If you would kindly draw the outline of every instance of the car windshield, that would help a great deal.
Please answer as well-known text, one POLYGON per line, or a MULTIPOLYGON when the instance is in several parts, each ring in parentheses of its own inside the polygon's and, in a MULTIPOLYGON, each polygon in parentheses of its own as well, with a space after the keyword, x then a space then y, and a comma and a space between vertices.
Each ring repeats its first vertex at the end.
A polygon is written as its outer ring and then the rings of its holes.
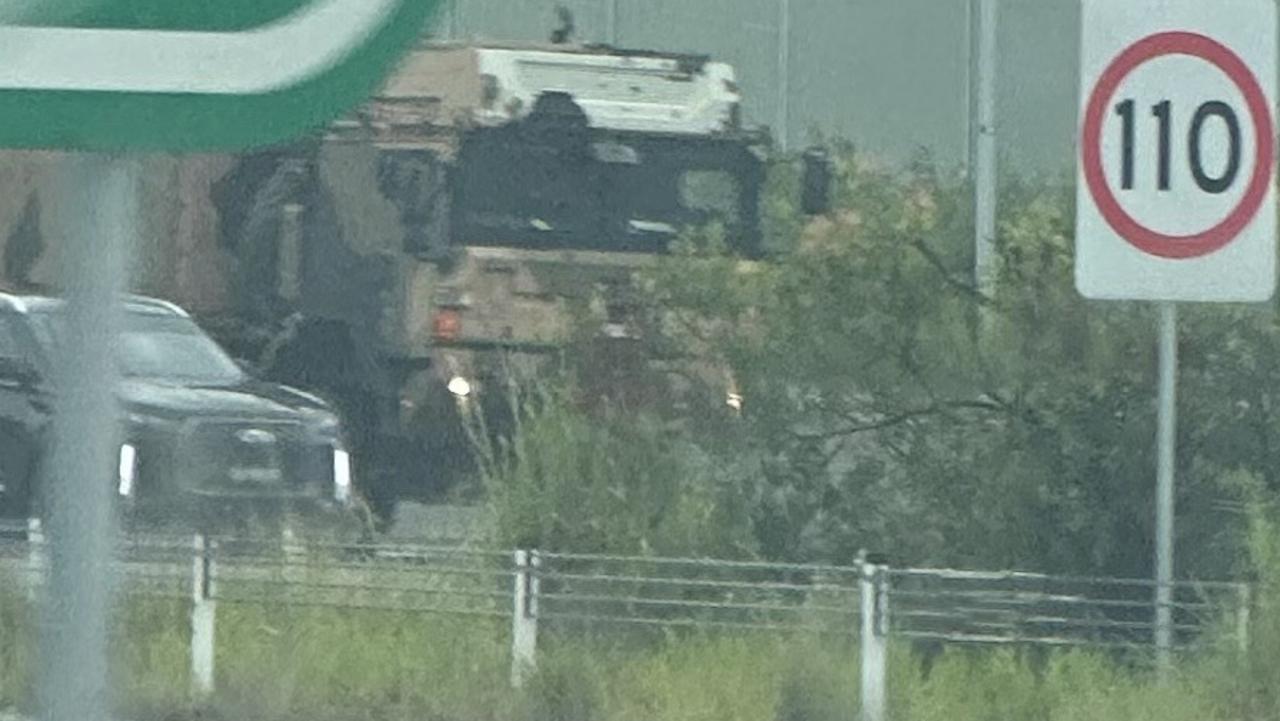
MULTIPOLYGON (((118 338, 115 353, 121 374, 131 378, 165 379, 214 384, 232 383, 243 378, 243 371, 196 323, 187 318, 142 311, 131 310, 126 313, 125 327, 118 338)), ((48 351, 56 347, 57 312, 49 310, 32 312, 36 332, 42 346, 48 351)))

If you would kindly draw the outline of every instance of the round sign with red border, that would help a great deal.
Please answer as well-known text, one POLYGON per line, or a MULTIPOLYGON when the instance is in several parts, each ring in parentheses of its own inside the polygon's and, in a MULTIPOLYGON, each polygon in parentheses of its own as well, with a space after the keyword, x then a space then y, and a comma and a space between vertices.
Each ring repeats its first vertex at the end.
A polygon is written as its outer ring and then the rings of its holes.
POLYGON ((1156 33, 1145 37, 1126 48, 1104 70, 1089 96, 1085 111, 1081 140, 1082 166, 1088 189, 1104 219, 1127 242, 1147 254, 1168 259, 1186 259, 1202 257, 1226 247, 1252 222, 1268 195, 1273 175, 1275 145, 1272 116, 1265 92, 1246 63, 1228 47, 1202 34, 1182 31, 1156 33), (1252 172, 1242 197, 1221 221, 1202 231, 1185 235, 1164 234, 1138 221, 1122 206, 1108 183, 1102 160, 1102 130, 1108 107, 1120 84, 1138 67, 1153 60, 1170 55, 1186 55, 1208 62, 1225 74, 1240 91, 1248 108, 1256 141, 1252 172))

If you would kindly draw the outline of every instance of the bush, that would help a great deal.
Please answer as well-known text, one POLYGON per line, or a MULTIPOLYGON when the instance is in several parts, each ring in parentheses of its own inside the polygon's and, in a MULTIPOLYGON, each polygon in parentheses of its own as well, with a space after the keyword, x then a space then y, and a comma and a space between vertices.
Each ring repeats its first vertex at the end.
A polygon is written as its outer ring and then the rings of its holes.
POLYGON ((574 404, 575 390, 567 383, 558 386, 545 383, 533 386, 512 399, 517 419, 511 436, 489 445, 482 418, 473 418, 473 431, 497 546, 593 553, 678 556, 691 554, 734 558, 751 554, 750 526, 732 474, 718 467, 713 457, 669 429, 656 417, 642 413, 624 415, 618 411, 590 414, 574 404))

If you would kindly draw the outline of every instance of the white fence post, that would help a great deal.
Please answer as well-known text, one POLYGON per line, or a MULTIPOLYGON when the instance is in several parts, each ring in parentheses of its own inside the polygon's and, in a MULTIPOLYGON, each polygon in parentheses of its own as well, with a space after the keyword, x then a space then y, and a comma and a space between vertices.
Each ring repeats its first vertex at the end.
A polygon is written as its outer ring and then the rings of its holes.
POLYGON ((47 565, 46 561, 47 547, 41 520, 34 517, 27 520, 27 535, 28 551, 27 566, 28 570, 26 587, 28 598, 33 602, 37 601, 42 587, 46 578, 47 565))
POLYGON ((888 625, 888 566, 863 561, 861 565, 860 593, 861 599, 861 633, 860 637, 861 659, 861 721, 885 721, 886 693, 888 625))
POLYGON ((1236 633, 1239 652, 1243 655, 1248 654, 1249 644, 1249 630, 1251 607, 1251 590, 1248 583, 1241 583, 1238 588, 1238 604, 1236 618, 1236 633))
POLYGON ((216 616, 215 583, 215 561, 213 556, 217 545, 201 535, 196 535, 194 541, 191 631, 191 669, 193 689, 196 697, 205 697, 214 691, 215 620, 216 616))
POLYGON ((512 658, 511 683, 513 688, 520 688, 536 666, 538 597, 540 583, 537 572, 541 565, 541 558, 537 551, 516 550, 514 556, 516 571, 515 575, 512 638, 512 658))
POLYGON ((303 579, 303 575, 300 569, 304 566, 306 559, 306 553, 305 549, 298 539, 292 525, 287 523, 282 530, 281 538, 284 561, 282 576, 287 583, 300 583, 303 579))

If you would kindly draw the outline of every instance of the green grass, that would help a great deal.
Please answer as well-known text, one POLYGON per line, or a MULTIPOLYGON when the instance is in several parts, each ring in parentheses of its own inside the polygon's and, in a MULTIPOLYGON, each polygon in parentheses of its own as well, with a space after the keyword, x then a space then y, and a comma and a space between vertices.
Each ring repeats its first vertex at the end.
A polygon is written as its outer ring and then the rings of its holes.
MULTIPOLYGON (((220 604, 217 620, 217 692, 201 703, 192 698, 188 670, 188 602, 147 598, 120 605, 111 647, 119 716, 142 720, 195 716, 196 711, 221 719, 287 720, 580 721, 848 721, 858 714, 858 669, 856 647, 850 639, 817 634, 721 633, 639 634, 607 629, 595 635, 551 629, 540 639, 539 668, 523 691, 510 690, 507 620, 335 608, 220 604)), ((1102 655, 1080 651, 1038 655, 1034 661, 1012 650, 949 649, 931 663, 928 673, 908 646, 892 648, 889 704, 892 721, 1240 721, 1273 717, 1247 693, 1251 678, 1264 685, 1270 676, 1253 665, 1267 661, 1240 659, 1228 649, 1182 663, 1176 682, 1162 687, 1148 671, 1117 663, 1102 655)), ((31 610, 22 595, 0 590, 0 706, 27 706, 34 655, 31 610)))

